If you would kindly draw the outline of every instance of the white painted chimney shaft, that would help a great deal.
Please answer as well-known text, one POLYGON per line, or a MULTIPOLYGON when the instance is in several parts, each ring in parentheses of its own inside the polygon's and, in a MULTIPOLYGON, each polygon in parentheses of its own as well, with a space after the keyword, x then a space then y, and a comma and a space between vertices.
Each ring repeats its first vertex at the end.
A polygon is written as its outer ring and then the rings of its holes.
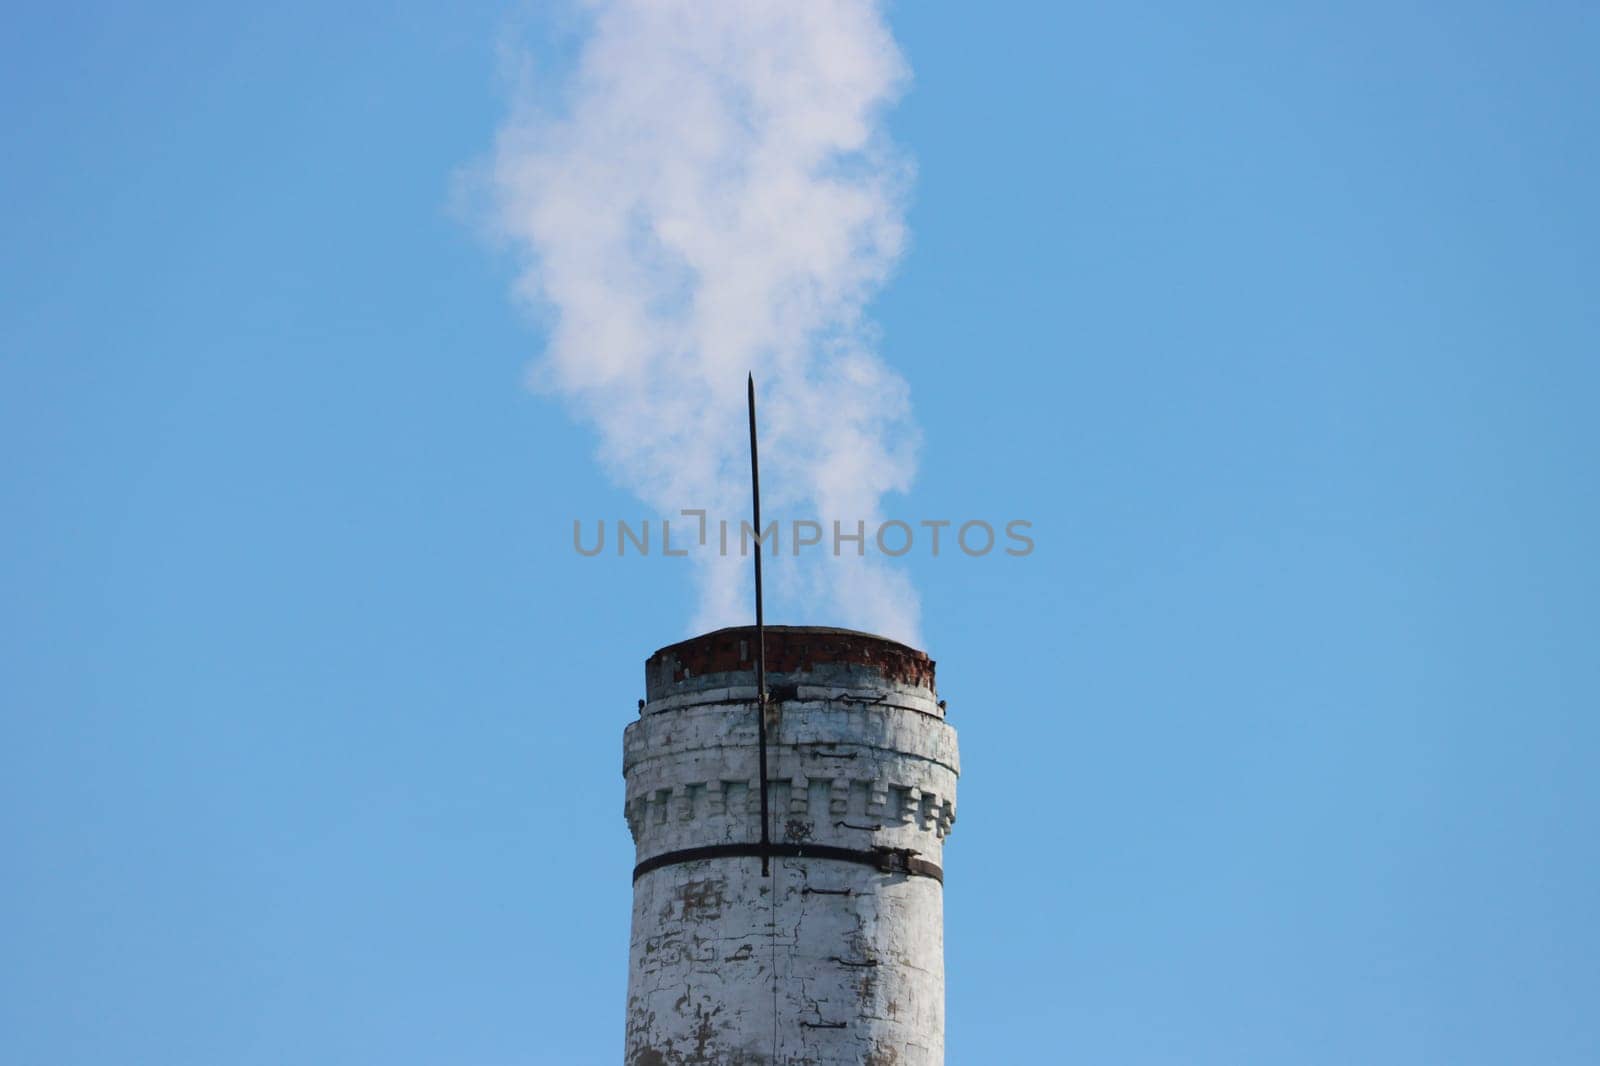
POLYGON ((768 627, 770 877, 762 874, 754 628, 720 630, 661 650, 647 662, 647 701, 624 735, 627 820, 637 846, 624 1061, 630 1066, 942 1065, 944 1013, 942 846, 956 815, 957 743, 935 692, 933 662, 915 649, 863 633, 811 627, 768 627))

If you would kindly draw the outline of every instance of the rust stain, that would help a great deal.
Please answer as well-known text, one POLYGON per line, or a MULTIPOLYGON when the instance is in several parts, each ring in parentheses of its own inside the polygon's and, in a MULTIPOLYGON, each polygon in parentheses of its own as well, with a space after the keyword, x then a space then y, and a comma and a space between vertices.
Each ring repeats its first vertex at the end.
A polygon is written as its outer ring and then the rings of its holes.
MULTIPOLYGON (((886 638, 855 631, 822 627, 792 627, 770 626, 765 629, 768 674, 801 674, 811 672, 815 667, 832 664, 858 665, 874 669, 887 680, 934 690, 935 664, 925 653, 886 638)), ((707 674, 753 671, 754 667, 754 626, 726 628, 659 649, 645 664, 652 691, 658 682, 675 683, 707 674)))

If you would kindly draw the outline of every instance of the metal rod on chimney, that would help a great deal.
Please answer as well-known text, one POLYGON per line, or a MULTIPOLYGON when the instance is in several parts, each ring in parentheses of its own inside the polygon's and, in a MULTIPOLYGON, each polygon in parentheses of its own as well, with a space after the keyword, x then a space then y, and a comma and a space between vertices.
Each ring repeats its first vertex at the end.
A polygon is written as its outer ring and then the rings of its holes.
POLYGON ((770 876, 770 833, 768 761, 766 720, 767 702, 762 573, 762 538, 756 415, 756 396, 752 371, 748 378, 748 404, 752 489, 752 505, 755 543, 754 575, 756 629, 756 659, 758 694, 758 749, 760 768, 761 859, 763 876, 770 876))

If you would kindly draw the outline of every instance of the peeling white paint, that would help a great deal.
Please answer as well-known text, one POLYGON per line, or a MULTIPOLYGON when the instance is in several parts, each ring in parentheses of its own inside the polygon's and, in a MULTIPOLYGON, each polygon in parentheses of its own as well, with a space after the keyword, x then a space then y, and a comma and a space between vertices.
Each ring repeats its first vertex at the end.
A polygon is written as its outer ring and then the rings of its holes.
MULTIPOLYGON (((631 1066, 706 1064, 935 1066, 943 1062, 944 995, 941 884, 937 879, 831 859, 777 858, 764 878, 759 857, 747 856, 676 863, 645 872, 635 883, 628 1000, 626 1062, 631 1066)), ((943 841, 954 821, 958 760, 955 733, 944 721, 933 689, 887 679, 869 664, 830 662, 769 678, 769 686, 800 685, 769 720, 769 796, 773 841, 833 845, 867 852, 878 846, 914 850, 920 859, 942 866, 943 841)), ((641 717, 624 731, 625 812, 636 843, 636 862, 685 848, 754 842, 761 837, 754 673, 731 671, 653 685, 641 717)))

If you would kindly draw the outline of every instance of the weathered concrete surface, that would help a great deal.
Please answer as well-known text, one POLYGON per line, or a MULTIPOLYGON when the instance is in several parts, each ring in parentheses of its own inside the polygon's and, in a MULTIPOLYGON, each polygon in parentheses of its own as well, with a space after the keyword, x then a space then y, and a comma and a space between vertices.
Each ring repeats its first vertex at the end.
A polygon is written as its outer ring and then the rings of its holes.
MULTIPOLYGON (((823 858, 774 858, 769 879, 754 856, 679 863, 649 871, 636 880, 630 957, 626 1058, 629 1066, 708 1064, 928 1066, 943 1063, 942 885, 935 879, 823 858)), ((920 652, 881 638, 842 630, 774 627, 768 629, 769 690, 779 700, 768 721, 772 839, 870 850, 878 845, 913 850, 919 858, 942 866, 942 844, 954 821, 958 747, 934 691, 933 662, 920 652)), ((647 703, 624 737, 625 810, 639 861, 684 848, 758 841, 760 833, 753 629, 721 630, 662 650, 647 662, 647 703)))

